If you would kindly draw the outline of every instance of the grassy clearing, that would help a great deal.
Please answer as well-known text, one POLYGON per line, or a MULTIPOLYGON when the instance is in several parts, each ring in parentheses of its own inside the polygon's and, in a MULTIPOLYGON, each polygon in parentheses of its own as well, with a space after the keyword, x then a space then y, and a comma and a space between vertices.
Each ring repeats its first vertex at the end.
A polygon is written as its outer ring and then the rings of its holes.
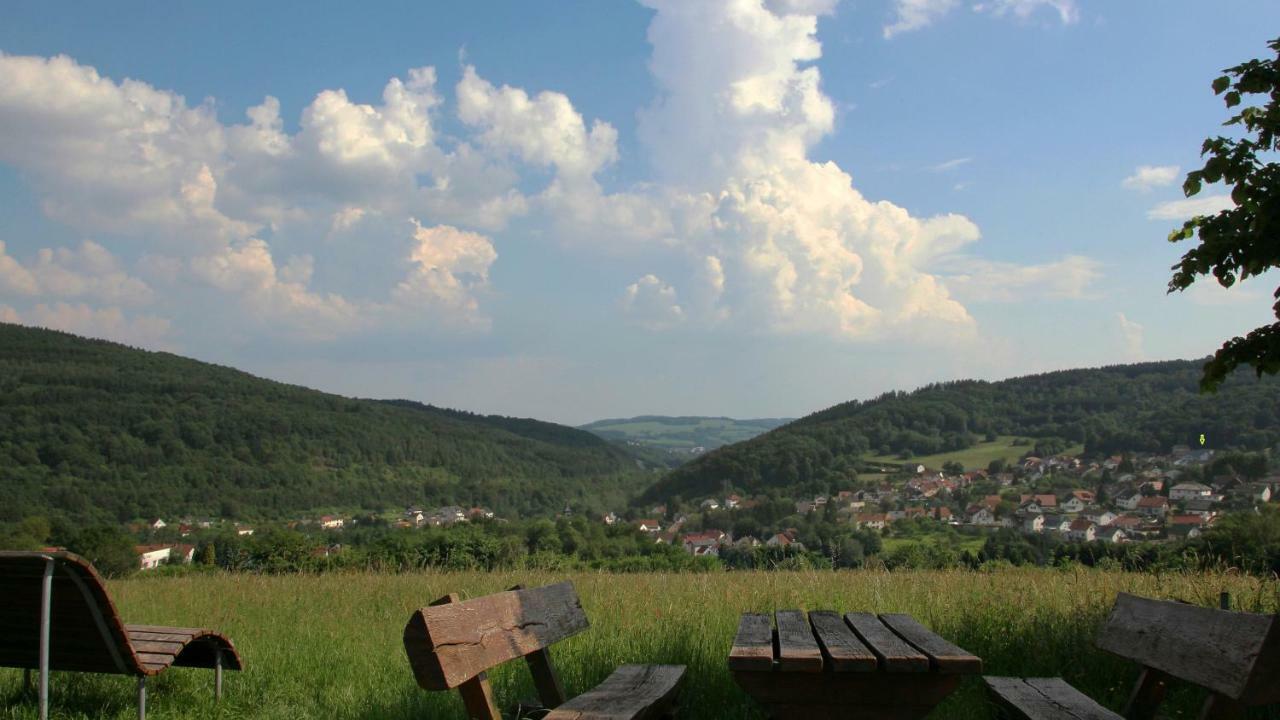
MULTIPOLYGON (((951 461, 958 462, 968 470, 986 468, 991 461, 1001 459, 1011 462, 1016 460, 1031 449, 1032 445, 1012 445, 1018 438, 1014 436, 1000 436, 995 441, 978 443, 972 447, 962 450, 916 457, 906 460, 890 455, 870 456, 864 459, 872 462, 898 464, 907 463, 922 464, 931 468, 939 468, 945 463, 951 461)), ((1068 448, 1064 454, 1076 455, 1083 452, 1083 445, 1068 448)))
POLYGON ((975 537, 959 536, 954 537, 941 534, 932 534, 904 537, 889 537, 882 540, 884 552, 892 552, 907 546, 918 544, 933 545, 954 546, 956 550, 962 552, 966 550, 976 555, 982 548, 986 538, 982 536, 975 537))
MULTIPOLYGON (((730 679, 724 663, 740 611, 784 608, 905 611, 985 660, 989 673, 1062 675, 1110 706, 1118 707, 1137 670, 1092 648, 1092 637, 1119 589, 1213 606, 1220 590, 1230 590, 1244 608, 1274 612, 1280 604, 1278 583, 1227 574, 1144 574, 1026 569, 991 572, 941 571, 606 575, 572 574, 593 628, 553 647, 554 659, 571 694, 587 689, 623 662, 667 662, 688 664, 682 719, 759 718, 759 712, 730 679)), ((335 720, 461 719, 464 715, 456 693, 427 693, 416 688, 407 666, 399 635, 410 611, 451 590, 472 598, 520 583, 535 585, 563 580, 564 574, 524 573, 430 573, 399 575, 252 576, 222 575, 135 579, 110 583, 121 613, 132 622, 207 626, 225 630, 237 643, 248 667, 244 673, 229 673, 224 703, 211 703, 211 673, 178 668, 163 674, 149 694, 148 710, 152 718, 325 718, 335 720)), ((53 716, 59 718, 135 718, 132 681, 119 676, 55 673, 52 684, 53 716)), ((988 718, 978 680, 970 678, 933 716, 940 718, 988 718)), ((19 697, 21 671, 0 669, 0 718, 35 718, 35 702, 19 697)), ((491 675, 501 704, 535 696, 526 669, 512 662, 491 675)))

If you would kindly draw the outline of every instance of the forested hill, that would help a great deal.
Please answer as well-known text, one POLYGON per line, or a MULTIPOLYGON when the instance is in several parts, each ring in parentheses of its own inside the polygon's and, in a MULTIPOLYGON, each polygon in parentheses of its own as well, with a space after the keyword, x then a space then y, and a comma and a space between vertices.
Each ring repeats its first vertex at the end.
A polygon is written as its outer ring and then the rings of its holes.
POLYGON ((713 449, 752 438, 786 423, 789 419, 764 418, 754 419, 737 419, 722 417, 679 416, 640 416, 631 418, 599 420, 580 427, 607 439, 629 442, 688 455, 694 448, 713 449))
POLYGON ((847 484, 865 455, 925 455, 968 447, 986 438, 1011 434, 1036 440, 1044 452, 1083 442, 1087 452, 1168 451, 1173 444, 1197 445, 1203 432, 1208 447, 1258 449, 1280 443, 1280 377, 1257 378, 1244 370, 1227 380, 1216 394, 1202 395, 1197 391, 1203 361, 1172 361, 1055 372, 994 382, 966 381, 931 385, 912 392, 892 392, 869 401, 847 402, 813 414, 751 440, 719 449, 672 471, 644 495, 647 500, 681 495, 687 500, 719 491, 726 481, 741 491, 757 492, 769 489, 819 492, 847 484))
POLYGON ((286 517, 314 509, 380 509, 409 505, 485 505, 506 516, 616 504, 653 479, 628 452, 584 431, 540 421, 477 415, 408 402, 351 399, 266 380, 229 368, 50 331, 0 323, 0 486, 3 490, 0 519, 56 511, 74 518, 112 520, 187 514, 252 518, 286 517))

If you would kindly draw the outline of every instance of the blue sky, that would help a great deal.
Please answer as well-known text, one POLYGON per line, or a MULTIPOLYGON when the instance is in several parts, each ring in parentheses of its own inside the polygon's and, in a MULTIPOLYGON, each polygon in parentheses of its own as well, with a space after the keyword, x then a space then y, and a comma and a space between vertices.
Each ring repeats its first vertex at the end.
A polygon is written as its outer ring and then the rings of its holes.
POLYGON ((1228 292, 1206 285, 1177 298, 1163 293, 1179 249, 1163 239, 1183 216, 1223 206, 1211 197, 1188 205, 1178 188, 1205 138, 1226 116, 1208 85, 1222 68, 1262 54, 1280 15, 1275 2, 1103 2, 1095 0, 727 0, 725 1, 390 4, 133 3, 126 6, 8 2, 0 37, 0 320, 50 326, 235 366, 264 376, 351 395, 412 398, 442 405, 574 423, 639 413, 796 416, 852 398, 959 377, 997 378, 1067 367, 1199 356, 1268 319, 1272 278, 1254 279, 1228 292))

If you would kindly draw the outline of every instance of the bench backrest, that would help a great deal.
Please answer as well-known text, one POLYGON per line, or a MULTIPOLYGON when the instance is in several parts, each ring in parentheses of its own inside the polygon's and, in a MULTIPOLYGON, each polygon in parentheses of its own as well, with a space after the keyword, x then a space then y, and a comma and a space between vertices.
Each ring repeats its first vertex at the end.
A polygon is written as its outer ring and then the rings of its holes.
POLYGON ((404 630, 404 644, 412 670, 419 685, 427 690, 445 690, 453 688, 504 662, 532 654, 588 628, 589 624, 578 597, 570 581, 538 588, 507 591, 462 602, 446 602, 422 608, 414 612, 404 630))
POLYGON ((50 628, 50 669, 140 675, 140 665, 128 641, 125 630, 98 574, 85 559, 68 552, 24 552, 0 551, 0 648, 0 667, 38 668, 40 638, 43 580, 47 563, 53 561, 50 628))
POLYGON ((1121 593, 1097 640, 1097 647, 1168 675, 1201 686, 1246 706, 1280 702, 1280 627, 1275 616, 1210 609, 1177 602, 1157 600, 1121 593))

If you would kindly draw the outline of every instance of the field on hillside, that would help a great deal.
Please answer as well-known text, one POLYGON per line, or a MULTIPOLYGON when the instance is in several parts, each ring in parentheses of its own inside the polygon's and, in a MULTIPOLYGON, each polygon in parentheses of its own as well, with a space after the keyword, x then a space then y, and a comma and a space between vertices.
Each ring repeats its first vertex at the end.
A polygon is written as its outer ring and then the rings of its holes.
MULTIPOLYGON (((1019 438, 1012 436, 1001 436, 993 441, 979 443, 969 448, 961 450, 916 457, 906 460, 890 455, 869 456, 864 459, 871 462, 894 464, 910 463, 921 464, 933 469, 939 468, 945 463, 951 461, 959 462, 966 470, 985 469, 990 462, 996 459, 1004 459, 1009 462, 1016 460, 1033 448, 1031 444, 1019 445, 1012 444, 1019 438)), ((1064 454, 1076 455, 1083 452, 1083 445, 1069 447, 1064 454)))
MULTIPOLYGON (((695 720, 762 717, 727 674, 725 660, 740 612, 793 608, 908 612, 961 646, 983 657, 988 673, 1062 675, 1114 709, 1120 705, 1137 669, 1092 649, 1092 637, 1119 589, 1213 606, 1221 590, 1229 590, 1243 609, 1275 612, 1280 601, 1280 584, 1231 574, 1133 574, 1087 570, 1010 569, 991 572, 947 571, 681 574, 571 574, 593 627, 552 648, 568 692, 574 695, 601 680, 621 662, 660 662, 688 664, 680 717, 695 720)), ((228 674, 224 702, 215 706, 211 699, 211 672, 172 669, 151 684, 147 706, 151 718, 325 718, 329 720, 462 719, 458 694, 419 691, 410 674, 401 642, 402 628, 412 610, 452 590, 471 598, 516 584, 539 585, 566 579, 561 573, 502 573, 342 574, 307 576, 198 575, 140 578, 109 583, 120 612, 129 622, 204 626, 226 630, 241 651, 247 670, 228 674)), ((55 673, 51 685, 53 718, 134 718, 134 683, 125 677, 55 673)), ((932 715, 937 718, 989 718, 978 679, 970 679, 932 715)), ((535 695, 526 669, 517 662, 490 674, 502 707, 535 695)), ((21 671, 0 669, 1 718, 35 718, 35 702, 20 697, 21 671)))

